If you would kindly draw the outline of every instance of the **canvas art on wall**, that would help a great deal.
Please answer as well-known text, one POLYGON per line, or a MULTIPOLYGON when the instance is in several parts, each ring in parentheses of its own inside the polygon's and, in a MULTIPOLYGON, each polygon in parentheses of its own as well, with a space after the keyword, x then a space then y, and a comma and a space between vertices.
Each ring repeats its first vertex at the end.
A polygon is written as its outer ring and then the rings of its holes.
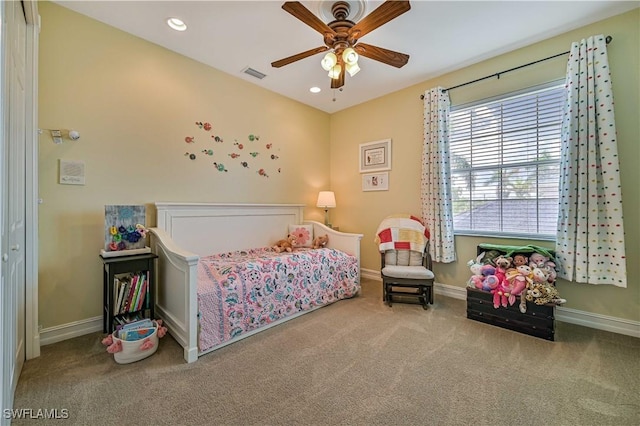
POLYGON ((146 208, 142 205, 105 205, 105 232, 104 249, 101 250, 101 256, 106 257, 128 255, 144 253, 150 252, 150 248, 146 246, 146 236, 147 230, 145 226, 146 214, 146 208))
POLYGON ((359 171, 360 173, 390 170, 391 168, 391 138, 383 140, 365 143, 359 145, 359 171))

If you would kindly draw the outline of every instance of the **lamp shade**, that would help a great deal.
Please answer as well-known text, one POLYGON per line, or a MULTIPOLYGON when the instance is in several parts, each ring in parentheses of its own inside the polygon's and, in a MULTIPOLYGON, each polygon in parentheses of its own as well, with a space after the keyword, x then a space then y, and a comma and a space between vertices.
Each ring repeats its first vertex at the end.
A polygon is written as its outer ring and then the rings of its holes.
POLYGON ((318 196, 317 203, 317 207, 326 208, 335 208, 336 204, 335 195, 333 191, 320 191, 318 196))
POLYGON ((332 68, 331 69, 328 74, 330 78, 334 79, 338 79, 340 76, 342 69, 342 67, 339 63, 332 68))
POLYGON ((337 58, 334 52, 328 52, 322 60, 321 65, 324 70, 329 71, 337 64, 337 58))
POLYGON ((352 65, 357 63, 358 59, 358 55, 354 49, 350 47, 346 49, 343 52, 342 56, 345 63, 352 65))
POLYGON ((353 63, 355 64, 347 64, 346 66, 346 70, 352 78, 358 71, 359 73, 360 69, 360 68, 357 63, 353 63))

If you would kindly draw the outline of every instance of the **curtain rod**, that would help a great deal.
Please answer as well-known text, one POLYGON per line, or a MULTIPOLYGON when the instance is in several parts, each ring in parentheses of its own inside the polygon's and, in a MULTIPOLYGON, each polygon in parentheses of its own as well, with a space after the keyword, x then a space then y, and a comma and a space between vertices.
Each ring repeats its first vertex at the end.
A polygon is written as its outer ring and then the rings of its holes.
MULTIPOLYGON (((532 65, 555 58, 561 56, 571 53, 567 51, 546 58, 535 61, 522 65, 496 73, 464 83, 454 86, 449 88, 443 89, 443 92, 449 91, 454 89, 478 82, 484 80, 495 77, 500 78, 500 75, 532 65)), ((613 40, 612 36, 606 36, 605 40, 607 45, 613 40)), ((424 94, 420 95, 420 99, 424 99, 424 94)))

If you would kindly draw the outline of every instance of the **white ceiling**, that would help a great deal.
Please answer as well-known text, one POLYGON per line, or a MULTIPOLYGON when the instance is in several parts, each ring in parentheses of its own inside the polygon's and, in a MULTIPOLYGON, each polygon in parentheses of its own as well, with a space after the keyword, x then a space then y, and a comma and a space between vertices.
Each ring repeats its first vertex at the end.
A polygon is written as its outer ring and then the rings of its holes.
MULTIPOLYGON (((363 57, 358 61, 362 71, 353 77, 347 75, 342 91, 331 90, 328 74, 320 67, 321 53, 280 68, 271 68, 271 62, 323 45, 322 35, 280 8, 284 1, 116 1, 54 1, 63 6, 267 89, 330 113, 364 102, 489 58, 627 11, 640 6, 637 1, 411 1, 411 10, 362 37, 362 42, 411 55, 408 64, 399 69, 363 57), (178 32, 170 29, 165 22, 168 17, 179 17, 189 26, 186 32, 178 32), (268 75, 260 81, 242 72, 247 66, 268 75), (315 95, 308 90, 316 85, 323 90, 315 95)), ((307 8, 328 22, 321 14, 321 1, 301 1, 307 8)), ((366 1, 363 17, 380 5, 381 1, 366 1)))

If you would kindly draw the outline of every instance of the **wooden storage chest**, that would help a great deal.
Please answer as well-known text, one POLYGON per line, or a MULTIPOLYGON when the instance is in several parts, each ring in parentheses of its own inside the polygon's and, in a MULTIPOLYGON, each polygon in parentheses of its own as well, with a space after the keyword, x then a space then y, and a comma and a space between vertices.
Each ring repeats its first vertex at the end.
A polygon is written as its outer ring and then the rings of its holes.
POLYGON ((467 318, 541 338, 552 341, 554 341, 555 333, 555 324, 554 311, 555 305, 540 305, 530 302, 526 302, 527 306, 526 313, 521 313, 519 309, 519 296, 517 302, 512 306, 494 308, 493 303, 493 295, 489 292, 467 287, 467 318))

